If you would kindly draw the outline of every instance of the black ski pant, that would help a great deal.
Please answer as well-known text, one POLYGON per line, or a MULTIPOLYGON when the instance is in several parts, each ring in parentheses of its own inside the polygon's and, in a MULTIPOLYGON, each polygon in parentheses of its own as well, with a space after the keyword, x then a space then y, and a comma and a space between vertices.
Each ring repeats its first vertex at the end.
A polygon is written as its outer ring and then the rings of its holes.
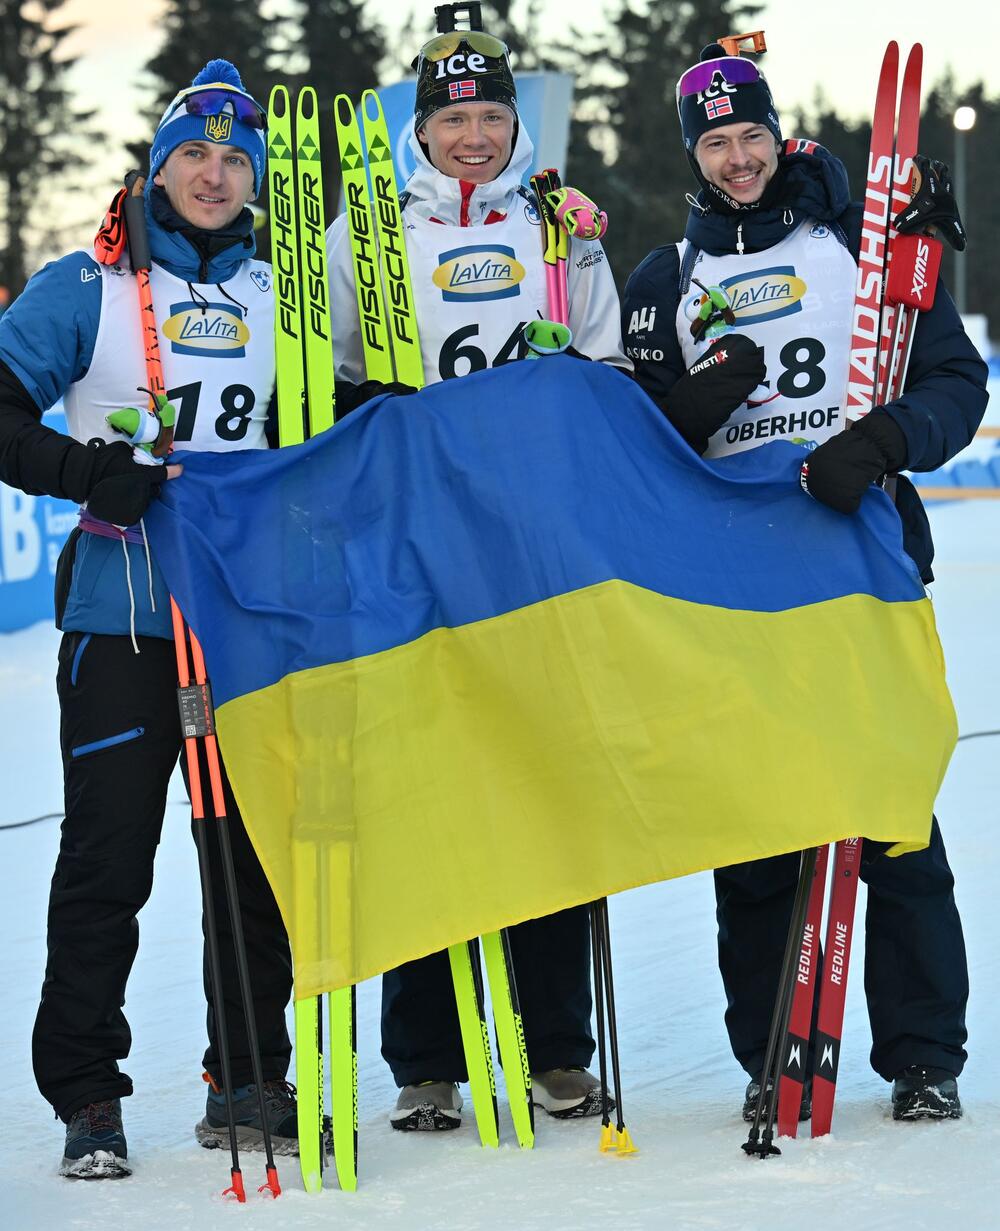
MULTIPOLYGON (((508 930, 530 1070, 540 1072, 559 1067, 588 1066, 596 1046, 591 1033, 590 942, 589 906, 579 906, 553 915, 524 922, 508 930)), ((386 972, 382 978, 382 1052, 399 1087, 426 1080, 466 1081, 468 1077, 448 956, 442 951, 386 972)))
MULTIPOLYGON (((140 653, 136 655, 129 637, 65 633, 60 647, 57 686, 60 703, 66 815, 49 900, 47 967, 33 1035, 33 1063, 38 1088, 64 1122, 87 1103, 131 1095, 132 1080, 118 1065, 130 1052, 131 1032, 123 1012, 126 984, 138 947, 138 913, 149 897, 169 781, 181 748, 174 643, 156 638, 138 638, 140 653)), ((252 980, 265 1079, 286 1075, 291 1051, 284 1016, 292 982, 289 946, 278 910, 226 784, 228 815, 252 980)), ((221 949, 227 1023, 235 1085, 248 1084, 252 1079, 215 826, 211 821, 209 849, 221 949)), ((204 1066, 221 1085, 212 1011, 204 1066)), ((184 899, 193 908, 201 893, 195 882, 184 899)), ((210 987, 206 962, 204 974, 207 995, 210 987)))
MULTIPOLYGON (((864 981, 873 1042, 870 1058, 873 1069, 889 1082, 905 1068, 916 1065, 935 1067, 960 1075, 967 1055, 965 1014, 969 988, 963 931, 953 892, 954 882, 937 821, 933 818, 930 843, 924 850, 890 859, 884 843, 864 842, 860 878, 867 883, 864 981)), ((734 1056, 752 1078, 761 1073, 801 859, 796 853, 715 870, 720 969, 727 997, 726 1023, 734 1056)))

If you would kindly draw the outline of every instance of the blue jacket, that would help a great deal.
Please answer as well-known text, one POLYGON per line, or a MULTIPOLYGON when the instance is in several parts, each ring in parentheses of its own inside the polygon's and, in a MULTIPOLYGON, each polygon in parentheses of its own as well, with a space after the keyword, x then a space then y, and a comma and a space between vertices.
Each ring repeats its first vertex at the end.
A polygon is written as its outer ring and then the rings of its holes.
MULTIPOLYGON (((0 478, 28 490, 81 500, 70 477, 82 446, 39 425, 40 415, 88 372, 93 356, 101 313, 102 279, 93 256, 78 250, 46 266, 34 277, 0 321, 0 478)), ((155 561, 149 574, 144 547, 75 531, 66 548, 57 579, 57 624, 66 631, 128 635, 133 624, 137 635, 172 638, 168 593, 155 561), (127 550, 131 583, 130 596, 125 554, 127 550)), ((194 282, 224 283, 236 274, 244 261, 255 255, 252 230, 234 238, 232 244, 206 259, 180 232, 167 230, 157 222, 147 196, 146 217, 152 259, 177 277, 194 282)))
MULTIPOLYGON (((967 336, 952 300, 939 280, 933 307, 918 316, 903 397, 883 408, 903 430, 908 448, 907 470, 934 471, 961 451, 973 438, 987 406, 987 367, 967 336)), ((782 188, 771 209, 729 215, 716 212, 701 192, 689 215, 685 235, 691 245, 714 256, 735 252, 740 241, 747 253, 762 252, 775 245, 808 217, 830 224, 842 237, 856 260, 860 245, 862 205, 850 201, 846 171, 841 162, 819 146, 813 152, 784 155, 781 160, 782 188)), ((676 244, 655 249, 629 277, 622 301, 623 337, 633 312, 642 307, 656 306, 654 325, 646 331, 641 355, 627 348, 641 385, 656 401, 665 402, 674 383, 686 370, 675 328, 676 313, 680 298, 680 263, 676 244)), ((898 481, 896 501, 903 525, 904 544, 926 582, 932 579, 933 544, 926 513, 913 486, 904 476, 898 481)), ((752 325, 740 329, 752 337, 752 325)))

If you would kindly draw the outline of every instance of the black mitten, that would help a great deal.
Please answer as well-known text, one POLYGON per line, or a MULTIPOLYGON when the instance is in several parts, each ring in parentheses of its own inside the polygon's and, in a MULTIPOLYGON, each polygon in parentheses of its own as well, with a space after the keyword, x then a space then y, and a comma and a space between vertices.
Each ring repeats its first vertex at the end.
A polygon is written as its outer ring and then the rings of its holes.
POLYGON ((134 461, 132 446, 121 441, 91 449, 94 455, 86 501, 88 510, 94 517, 119 526, 132 525, 139 521, 153 499, 158 497, 167 473, 165 465, 146 465, 134 461))
POLYGON ((906 438, 901 428, 882 408, 876 408, 852 427, 832 437, 817 447, 802 466, 800 477, 801 485, 811 496, 839 512, 849 514, 856 512, 868 487, 888 473, 894 473, 905 467, 907 458, 906 438))
POLYGON ((695 451, 702 455, 707 447, 709 439, 765 378, 766 368, 763 349, 742 334, 730 334, 717 340, 701 358, 673 386, 661 407, 674 426, 695 451))

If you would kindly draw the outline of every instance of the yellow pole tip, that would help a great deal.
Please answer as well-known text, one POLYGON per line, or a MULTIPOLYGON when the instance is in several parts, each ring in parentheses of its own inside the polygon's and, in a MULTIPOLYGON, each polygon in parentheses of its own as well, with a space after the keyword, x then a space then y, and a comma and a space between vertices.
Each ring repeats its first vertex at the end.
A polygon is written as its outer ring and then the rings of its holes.
POLYGON ((638 1148, 633 1142, 628 1129, 623 1127, 618 1137, 617 1149, 618 1155, 623 1155, 632 1154, 638 1152, 638 1148))
POLYGON ((617 1148, 617 1134, 613 1125, 610 1124, 602 1126, 600 1148, 602 1153, 608 1152, 617 1148))

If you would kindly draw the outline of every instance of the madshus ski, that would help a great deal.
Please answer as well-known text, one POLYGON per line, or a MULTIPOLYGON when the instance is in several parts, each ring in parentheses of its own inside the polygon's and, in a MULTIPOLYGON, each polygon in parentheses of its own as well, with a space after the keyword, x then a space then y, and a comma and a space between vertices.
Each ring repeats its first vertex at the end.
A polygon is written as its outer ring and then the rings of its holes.
MULTIPOLYGON (((334 106, 366 372, 369 379, 394 380, 419 388, 424 385, 424 371, 389 136, 378 94, 368 89, 360 102, 361 122, 348 95, 339 95, 334 106)), ((495 1079, 480 963, 480 940, 472 939, 450 946, 449 957, 477 1127, 483 1146, 497 1147, 500 1139, 495 1079)), ((505 930, 481 937, 500 1056, 515 1133, 522 1149, 534 1146, 534 1127, 531 1082, 509 943, 505 930)))
MULTIPOLYGON (((288 90, 281 84, 273 89, 269 103, 268 176, 275 306, 276 375, 280 446, 300 443, 334 424, 335 396, 331 318, 327 270, 318 105, 315 91, 309 86, 298 91, 294 124, 288 90)), ((322 1190, 327 1145, 323 1033, 323 997, 295 1001, 295 1039, 300 1163, 305 1190, 315 1192, 322 1190)), ((340 1187, 349 1191, 357 1187, 357 1094, 356 991, 353 986, 328 993, 328 1004, 333 1153, 340 1187)), ((317 904, 324 902, 324 861, 316 860, 317 904)))
MULTIPOLYGON (((895 42, 888 43, 882 64, 873 119, 849 363, 847 417, 855 420, 902 395, 917 314, 933 306, 942 242, 933 235, 936 225, 955 247, 965 247, 964 233, 950 191, 946 167, 917 157, 923 49, 916 43, 908 55, 897 100, 899 49, 895 42), (927 200, 920 195, 925 175, 935 181, 927 200), (948 203, 939 208, 932 202, 935 192, 948 203)), ((863 840, 859 837, 841 840, 835 845, 814 1047, 811 1136, 820 1137, 831 1132, 863 840)), ((805 1073, 817 953, 816 946, 827 879, 818 866, 799 952, 799 976, 793 990, 789 1024, 784 1042, 778 1098, 779 1135, 795 1136, 805 1073)), ((888 478, 885 488, 893 495, 894 479, 888 478)), ((820 851, 820 862, 825 865, 827 850, 820 851)))

